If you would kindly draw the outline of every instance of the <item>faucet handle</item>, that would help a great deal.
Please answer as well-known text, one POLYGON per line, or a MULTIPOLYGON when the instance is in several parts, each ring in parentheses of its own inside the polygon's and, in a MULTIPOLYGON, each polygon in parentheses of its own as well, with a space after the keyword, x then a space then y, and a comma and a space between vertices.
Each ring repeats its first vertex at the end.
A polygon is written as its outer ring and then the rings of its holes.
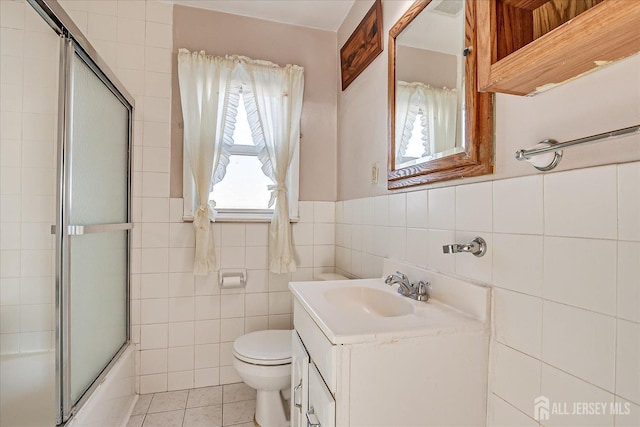
POLYGON ((400 278, 404 280, 408 279, 408 276, 405 274, 399 271, 396 272, 396 273, 400 278))
POLYGON ((426 282, 421 280, 417 283, 416 298, 419 301, 428 301, 430 296, 427 290, 427 289, 430 285, 430 282, 426 282))

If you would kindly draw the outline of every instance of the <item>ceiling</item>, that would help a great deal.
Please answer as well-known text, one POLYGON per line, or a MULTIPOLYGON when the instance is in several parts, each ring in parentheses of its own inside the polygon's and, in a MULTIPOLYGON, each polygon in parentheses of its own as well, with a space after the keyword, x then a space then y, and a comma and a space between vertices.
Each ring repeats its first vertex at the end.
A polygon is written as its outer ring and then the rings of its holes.
POLYGON ((201 8, 250 17, 296 25, 333 31, 337 31, 353 4, 355 0, 170 0, 175 4, 201 8))

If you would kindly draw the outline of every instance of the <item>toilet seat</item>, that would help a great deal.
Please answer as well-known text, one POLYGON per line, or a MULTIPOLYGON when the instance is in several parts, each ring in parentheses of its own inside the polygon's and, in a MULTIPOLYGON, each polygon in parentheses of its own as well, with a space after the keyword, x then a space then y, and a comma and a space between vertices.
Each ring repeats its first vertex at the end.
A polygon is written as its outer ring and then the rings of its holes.
POLYGON ((291 330, 266 330, 249 333, 242 336, 235 340, 233 347, 234 356, 240 360, 250 364, 267 366, 282 365, 291 363, 292 350, 291 341, 291 330))

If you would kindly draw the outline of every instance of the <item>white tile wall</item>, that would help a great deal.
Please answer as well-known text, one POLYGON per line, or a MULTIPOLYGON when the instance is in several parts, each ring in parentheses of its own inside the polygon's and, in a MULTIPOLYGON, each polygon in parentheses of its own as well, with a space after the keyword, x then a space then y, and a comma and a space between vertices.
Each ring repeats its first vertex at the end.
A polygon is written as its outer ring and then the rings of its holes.
POLYGON ((542 371, 542 385, 541 394, 549 398, 550 402, 566 402, 568 415, 558 414, 553 414, 542 425, 547 426, 613 426, 614 415, 613 412, 608 410, 601 414, 588 414, 580 413, 572 414, 573 406, 573 402, 596 402, 606 404, 608 409, 610 404, 614 401, 614 395, 603 390, 577 377, 570 375, 547 364, 543 364, 542 371))
POLYGON ((291 296, 287 286, 289 280, 312 280, 317 273, 334 271, 335 204, 331 202, 300 202, 301 222, 293 224, 293 237, 299 266, 298 271, 289 275, 276 275, 268 273, 268 223, 215 223, 216 254, 222 268, 247 268, 247 288, 239 290, 220 290, 217 283, 217 273, 195 279, 191 272, 194 246, 192 223, 181 223, 181 200, 173 199, 145 198, 143 189, 143 220, 140 225, 141 267, 139 294, 132 293, 133 303, 140 306, 139 320, 134 315, 133 328, 140 330, 141 349, 140 366, 140 392, 151 392, 235 382, 239 380, 232 366, 232 342, 239 336, 247 332, 265 329, 291 328, 291 296), (151 206, 160 206, 164 213, 155 212, 144 221, 145 201, 151 206), (167 211, 170 205, 175 205, 175 215, 170 215, 167 211), (159 361, 151 355, 158 355, 159 361))
POLYGON ((0 5, 0 76, 2 99, 0 106, 0 241, 0 315, 2 322, 0 329, 0 354, 22 353, 48 350, 53 347, 54 315, 54 290, 53 238, 50 233, 50 225, 54 222, 53 209, 54 203, 56 124, 58 57, 58 37, 25 1, 2 1, 0 5))
MULTIPOLYGON (((639 359, 640 345, 640 162, 629 163, 412 192, 404 194, 336 202, 336 266, 338 272, 358 277, 375 277, 381 274, 381 259, 386 255, 426 268, 470 278, 493 286, 494 341, 492 347, 489 410, 490 425, 539 425, 533 418, 534 398, 542 394, 554 401, 572 405, 575 401, 626 402, 637 410, 640 386, 639 359), (442 244, 469 242, 475 236, 482 236, 488 243, 488 252, 482 259, 467 254, 447 255, 442 253, 442 244), (352 213, 358 210, 363 213, 359 221, 352 213)), ((546 425, 613 425, 613 413, 601 417, 564 416, 552 417, 546 425)), ((618 415, 619 423, 633 424, 639 414, 618 415)))

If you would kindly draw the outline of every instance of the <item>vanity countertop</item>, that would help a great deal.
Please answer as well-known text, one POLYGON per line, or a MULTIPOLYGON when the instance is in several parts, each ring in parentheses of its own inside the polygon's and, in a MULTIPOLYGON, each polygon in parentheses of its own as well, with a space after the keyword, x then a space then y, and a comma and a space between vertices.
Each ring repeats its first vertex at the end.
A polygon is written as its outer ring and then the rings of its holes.
POLYGON ((295 297, 330 341, 334 344, 348 344, 386 342, 398 339, 423 336, 465 333, 488 333, 487 323, 431 298, 428 302, 419 302, 396 293, 397 284, 392 287, 385 284, 382 278, 353 280, 292 282, 288 285, 295 297))

